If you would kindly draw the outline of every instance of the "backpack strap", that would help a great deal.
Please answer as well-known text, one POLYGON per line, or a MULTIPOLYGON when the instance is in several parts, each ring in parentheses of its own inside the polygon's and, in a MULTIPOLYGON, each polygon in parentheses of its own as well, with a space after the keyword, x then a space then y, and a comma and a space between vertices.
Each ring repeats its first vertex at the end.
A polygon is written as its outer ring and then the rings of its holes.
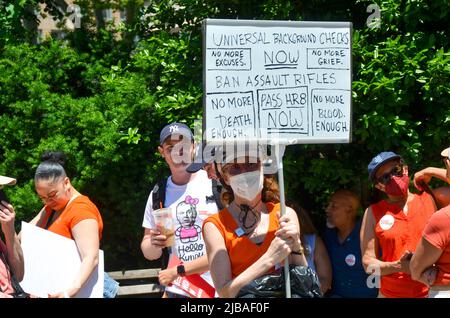
MULTIPOLYGON (((164 208, 164 206, 166 194, 167 178, 158 181, 155 185, 152 191, 152 200, 153 204, 152 206, 153 210, 164 208)), ((169 249, 166 247, 162 249, 161 264, 161 269, 166 269, 168 265, 169 261, 170 255, 169 249)))
POLYGON ((158 181, 155 185, 152 191, 152 197, 153 207, 152 205, 153 210, 155 210, 163 208, 164 206, 166 194, 167 178, 158 181))

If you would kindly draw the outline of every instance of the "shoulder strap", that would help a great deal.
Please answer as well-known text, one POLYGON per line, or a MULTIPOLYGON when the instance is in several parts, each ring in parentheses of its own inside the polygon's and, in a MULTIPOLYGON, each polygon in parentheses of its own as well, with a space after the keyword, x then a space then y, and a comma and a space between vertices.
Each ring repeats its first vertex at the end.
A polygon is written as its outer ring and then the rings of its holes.
POLYGON ((48 229, 53 222, 53 219, 56 212, 54 211, 56 210, 52 210, 49 216, 48 217, 46 224, 44 228, 47 229, 48 229))
MULTIPOLYGON (((152 191, 152 200, 153 204, 152 206, 153 210, 155 210, 163 208, 164 206, 166 194, 167 178, 158 181, 155 185, 152 191)), ((166 269, 168 265, 169 261, 170 255, 169 249, 167 247, 162 249, 161 264, 161 269, 166 269)))
POLYGON ((158 181, 155 185, 152 191, 152 197, 153 207, 152 205, 153 210, 156 210, 164 207, 165 198, 166 194, 167 178, 158 181))
POLYGON ((0 256, 5 265, 6 268, 9 273, 11 281, 11 284, 14 290, 14 292, 13 297, 18 298, 25 298, 29 296, 29 294, 24 291, 21 286, 10 267, 8 262, 7 257, 3 251, 0 251, 0 256))
POLYGON ((212 180, 212 192, 217 206, 219 211, 223 209, 224 207, 224 206, 221 201, 221 194, 223 187, 217 180, 213 179, 212 180))

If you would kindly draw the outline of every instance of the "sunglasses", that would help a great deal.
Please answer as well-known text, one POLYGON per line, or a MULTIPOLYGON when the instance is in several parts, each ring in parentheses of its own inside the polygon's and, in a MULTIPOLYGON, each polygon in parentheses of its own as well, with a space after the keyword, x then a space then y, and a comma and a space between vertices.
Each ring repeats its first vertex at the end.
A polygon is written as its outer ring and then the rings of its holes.
POLYGON ((390 172, 388 172, 376 179, 377 183, 381 183, 381 184, 385 185, 391 180, 392 176, 396 176, 399 177, 403 176, 403 167, 405 167, 401 164, 393 167, 390 172))
POLYGON ((259 161, 256 163, 233 163, 227 164, 222 167, 222 172, 223 172, 230 175, 237 175, 246 172, 250 172, 255 171, 260 169, 261 164, 259 161))

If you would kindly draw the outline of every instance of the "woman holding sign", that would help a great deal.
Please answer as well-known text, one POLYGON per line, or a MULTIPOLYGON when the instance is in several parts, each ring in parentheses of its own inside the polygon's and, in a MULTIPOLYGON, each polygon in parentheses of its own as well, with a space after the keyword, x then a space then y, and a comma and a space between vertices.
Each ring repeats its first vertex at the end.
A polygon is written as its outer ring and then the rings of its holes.
MULTIPOLYGON (((39 213, 30 223, 46 229, 52 232, 74 240, 81 257, 81 264, 79 272, 77 276, 70 287, 57 293, 48 296, 54 298, 68 298, 76 296, 80 290, 88 280, 90 276, 98 264, 99 248, 99 242, 102 236, 103 224, 101 215, 94 203, 92 203, 88 197, 81 194, 74 188, 66 174, 64 167, 65 159, 63 154, 59 152, 49 152, 42 155, 42 160, 35 173, 35 185, 36 191, 45 205, 39 213)), ((108 287, 111 287, 110 282, 105 273, 105 291, 108 287)))
POLYGON ((295 211, 287 206, 286 215, 279 217, 280 206, 277 199, 279 193, 274 193, 269 180, 263 176, 261 161, 261 155, 253 156, 226 154, 221 149, 216 152, 216 165, 217 171, 227 192, 228 207, 205 220, 203 226, 203 231, 211 274, 216 290, 220 297, 236 297, 241 289, 253 280, 266 274, 274 272, 283 260, 288 258, 290 264, 307 266, 300 239, 299 223, 295 211))

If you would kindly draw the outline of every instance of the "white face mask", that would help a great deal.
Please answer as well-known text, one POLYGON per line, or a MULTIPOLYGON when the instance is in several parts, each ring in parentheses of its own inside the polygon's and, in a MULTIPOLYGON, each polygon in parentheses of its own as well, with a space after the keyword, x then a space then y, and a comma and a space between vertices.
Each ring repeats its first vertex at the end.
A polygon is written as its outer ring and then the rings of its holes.
POLYGON ((235 195, 246 200, 251 201, 254 199, 263 188, 263 181, 264 179, 262 171, 256 170, 257 171, 248 172, 236 175, 230 177, 230 185, 235 195))

